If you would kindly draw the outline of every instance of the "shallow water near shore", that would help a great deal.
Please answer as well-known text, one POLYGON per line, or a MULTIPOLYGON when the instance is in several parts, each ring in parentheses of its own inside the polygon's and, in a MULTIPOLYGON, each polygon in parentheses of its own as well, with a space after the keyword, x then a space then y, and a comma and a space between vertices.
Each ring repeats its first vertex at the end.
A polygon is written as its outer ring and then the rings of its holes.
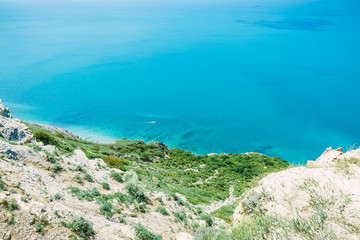
POLYGON ((358 93, 360 86, 360 4, 353 0, 305 1, 200 1, 195 3, 188 1, 156 2, 101 2, 54 3, 10 1, 0 0, 0 95, 5 105, 11 107, 14 116, 23 120, 45 123, 65 128, 91 140, 108 141, 125 138, 162 141, 169 146, 190 150, 198 154, 227 152, 236 153, 256 151, 272 156, 276 155, 292 163, 303 163, 318 156, 329 146, 345 148, 360 142, 360 117, 358 93))

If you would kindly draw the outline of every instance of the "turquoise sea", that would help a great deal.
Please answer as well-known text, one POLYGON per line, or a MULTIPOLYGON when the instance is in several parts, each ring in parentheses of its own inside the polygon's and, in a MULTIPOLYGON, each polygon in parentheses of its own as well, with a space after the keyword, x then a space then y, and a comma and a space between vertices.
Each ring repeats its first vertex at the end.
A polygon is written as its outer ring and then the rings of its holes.
POLYGON ((169 146, 190 150, 198 154, 217 152, 237 153, 255 151, 271 155, 277 155, 292 163, 302 163, 306 160, 316 158, 329 146, 346 148, 360 142, 360 2, 355 0, 244 0, 232 1, 228 0, 106 1, 36 1, 0 0, 0 97, 13 111, 13 115, 26 121, 35 121, 63 127, 92 140, 107 141, 124 138, 162 141, 169 146))

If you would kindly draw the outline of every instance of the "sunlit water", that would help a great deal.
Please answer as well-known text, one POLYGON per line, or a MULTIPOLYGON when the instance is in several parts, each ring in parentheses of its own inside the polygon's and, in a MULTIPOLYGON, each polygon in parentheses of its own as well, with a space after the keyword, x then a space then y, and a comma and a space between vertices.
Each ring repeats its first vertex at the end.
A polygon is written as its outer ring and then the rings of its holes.
POLYGON ((122 137, 161 141, 171 147, 176 147, 202 154, 212 152, 238 153, 256 151, 271 155, 277 155, 293 163, 302 163, 308 159, 315 159, 327 146, 348 147, 360 141, 359 107, 360 71, 360 4, 353 0, 303 1, 246 1, 242 0, 229 2, 223 0, 198 2, 194 1, 132 2, 95 2, 58 3, 0 0, 0 96, 6 105, 11 107, 15 116, 24 120, 51 124, 69 129, 91 140, 111 141, 122 137))

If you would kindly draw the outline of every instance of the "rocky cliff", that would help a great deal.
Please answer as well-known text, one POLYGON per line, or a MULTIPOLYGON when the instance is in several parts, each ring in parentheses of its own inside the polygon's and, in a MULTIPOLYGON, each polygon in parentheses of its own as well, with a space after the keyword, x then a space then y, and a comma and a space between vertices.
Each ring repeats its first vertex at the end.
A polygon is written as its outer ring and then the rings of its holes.
POLYGON ((0 137, 4 138, 10 141, 14 141, 29 142, 31 141, 33 137, 31 133, 29 131, 28 127, 24 124, 18 119, 12 118, 11 114, 9 109, 4 107, 0 98, 0 137))

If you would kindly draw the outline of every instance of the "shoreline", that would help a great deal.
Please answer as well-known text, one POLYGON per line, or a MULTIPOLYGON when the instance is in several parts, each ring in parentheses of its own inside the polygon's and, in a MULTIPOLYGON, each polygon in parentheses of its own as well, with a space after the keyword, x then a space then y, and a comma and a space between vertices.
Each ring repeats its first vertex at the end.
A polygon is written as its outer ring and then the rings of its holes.
MULTIPOLYGON (((101 131, 102 129, 91 126, 64 124, 53 121, 44 121, 36 116, 36 114, 31 114, 31 111, 23 111, 16 109, 12 112, 16 117, 30 123, 37 123, 57 127, 72 132, 80 137, 93 142, 104 143, 112 143, 117 140, 125 138, 131 140, 142 140, 146 142, 154 141, 164 143, 170 148, 176 148, 191 152, 195 155, 206 155, 210 153, 214 153, 219 154, 223 153, 228 154, 239 154, 251 152, 256 152, 270 156, 278 156, 295 165, 304 165, 309 160, 314 160, 318 155, 322 153, 323 149, 331 146, 335 148, 339 146, 351 146, 348 144, 341 144, 341 142, 347 142, 340 135, 340 142, 339 144, 329 144, 317 149, 316 145, 311 145, 312 149, 305 151, 298 147, 282 145, 275 141, 271 148, 267 148, 269 144, 265 141, 261 142, 251 143, 249 146, 243 145, 244 141, 238 141, 236 139, 228 145, 223 145, 219 146, 213 145, 214 141, 210 140, 209 145, 207 145, 207 136, 202 136, 198 140, 204 142, 199 142, 199 145, 195 145, 197 140, 184 141, 180 139, 181 133, 177 132, 172 136, 171 128, 166 134, 167 136, 171 136, 171 138, 159 139, 147 139, 141 131, 136 135, 140 136, 127 136, 125 135, 113 136, 118 132, 109 130, 105 131, 101 131), (224 148, 230 148, 224 151, 219 151, 224 148), (312 154, 307 154, 312 151, 312 154), (259 144, 253 146, 252 144, 259 144)), ((331 136, 335 135, 330 133, 331 136)))

